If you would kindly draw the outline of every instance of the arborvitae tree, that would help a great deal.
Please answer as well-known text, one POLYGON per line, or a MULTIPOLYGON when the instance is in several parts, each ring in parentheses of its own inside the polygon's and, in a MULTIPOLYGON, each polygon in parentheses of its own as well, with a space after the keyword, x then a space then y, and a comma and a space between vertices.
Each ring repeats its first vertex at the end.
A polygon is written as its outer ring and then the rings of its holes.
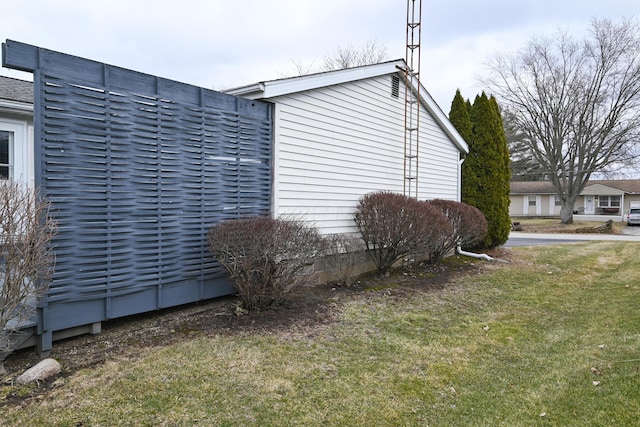
POLYGON ((495 97, 491 95, 490 102, 494 119, 495 133, 495 137, 494 141, 500 162, 499 166, 496 196, 497 210, 496 215, 496 224, 494 240, 495 246, 503 244, 507 241, 511 227, 511 220, 509 215, 510 195, 510 183, 511 177, 510 158, 506 136, 500 108, 495 97))
MULTIPOLYGON (((462 166, 462 201, 479 209, 486 217, 489 229, 483 245, 489 247, 496 247, 506 242, 510 230, 509 205, 509 184, 510 178, 508 149, 499 109, 495 99, 490 99, 483 93, 477 96, 469 113, 469 118, 472 125, 472 133, 467 141, 469 145, 469 152, 462 166)), ((461 111, 457 93, 452 104, 452 113, 455 104, 456 110, 452 123, 464 133, 469 125, 459 118, 465 116, 461 111)), ((470 104, 467 100, 466 106, 467 112, 470 104)))
MULTIPOLYGON (((449 116, 450 121, 469 146, 471 148, 472 144, 472 140, 473 126, 470 115, 471 109, 471 105, 469 101, 464 100, 459 90, 457 90, 451 105, 449 116)), ((477 153, 473 150, 470 151, 462 165, 462 178, 463 182, 462 189, 462 201, 473 206, 477 206, 475 202, 478 185, 474 184, 474 176, 470 171, 476 162, 477 153)))
POLYGON ((467 143, 470 141, 472 133, 472 125, 470 117, 470 108, 463 98, 459 89, 458 89, 451 104, 451 107, 449 115, 449 119, 458 132, 467 143))

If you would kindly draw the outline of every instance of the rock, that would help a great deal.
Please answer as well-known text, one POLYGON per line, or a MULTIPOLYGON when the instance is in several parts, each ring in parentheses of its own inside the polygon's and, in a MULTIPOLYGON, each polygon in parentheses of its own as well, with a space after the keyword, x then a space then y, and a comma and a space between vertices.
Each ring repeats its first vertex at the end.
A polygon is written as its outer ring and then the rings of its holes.
POLYGON ((49 377, 57 374, 61 372, 61 365, 54 359, 49 358, 41 361, 37 364, 26 371, 15 380, 16 384, 21 385, 26 384, 30 382, 42 380, 49 377))

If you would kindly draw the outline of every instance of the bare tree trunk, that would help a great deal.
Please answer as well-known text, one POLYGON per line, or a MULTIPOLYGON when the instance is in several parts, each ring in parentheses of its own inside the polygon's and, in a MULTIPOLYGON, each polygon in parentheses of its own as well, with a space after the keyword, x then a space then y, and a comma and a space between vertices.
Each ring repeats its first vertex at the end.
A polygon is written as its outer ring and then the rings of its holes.
POLYGON ((573 211, 574 203, 568 203, 568 202, 562 204, 560 212, 561 222, 563 224, 572 224, 573 222, 573 211))

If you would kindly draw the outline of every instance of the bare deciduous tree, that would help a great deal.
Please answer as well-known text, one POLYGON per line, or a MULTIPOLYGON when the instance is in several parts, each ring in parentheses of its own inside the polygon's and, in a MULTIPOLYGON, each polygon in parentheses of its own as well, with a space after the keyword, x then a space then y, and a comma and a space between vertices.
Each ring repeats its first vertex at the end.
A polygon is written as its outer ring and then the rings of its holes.
POLYGON ((291 59, 293 60, 291 60, 296 70, 296 75, 298 76, 302 76, 312 74, 314 69, 314 62, 312 62, 308 65, 299 60, 291 59))
POLYGON ((503 111, 502 114, 504 126, 505 134, 507 140, 510 157, 510 161, 509 165, 511 172, 511 181, 537 181, 548 180, 546 168, 530 156, 530 142, 527 136, 523 131, 519 129, 513 113, 510 111, 503 111))
POLYGON ((362 47, 353 47, 351 44, 346 47, 338 47, 336 51, 332 54, 325 55, 322 65, 319 67, 315 67, 313 62, 308 65, 298 60, 291 59, 296 69, 296 75, 301 76, 311 74, 317 72, 331 71, 360 66, 371 65, 381 63, 388 59, 388 55, 386 46, 380 43, 375 39, 371 39, 365 43, 362 47))
POLYGON ((593 19, 590 35, 581 40, 575 40, 563 32, 558 32, 556 37, 532 39, 524 49, 512 56, 497 56, 489 63, 492 74, 485 82, 500 100, 503 107, 514 115, 517 127, 525 134, 531 157, 545 169, 561 200, 561 223, 572 223, 574 205, 593 172, 606 172, 610 169, 630 164, 638 156, 637 143, 640 132, 640 30, 637 23, 627 19, 617 25, 606 19, 593 19))
POLYGON ((350 45, 346 47, 339 47, 334 54, 325 56, 323 65, 322 67, 323 71, 329 71, 361 66, 377 64, 386 60, 388 56, 386 46, 379 44, 377 40, 371 38, 365 45, 360 48, 355 48, 350 45))
POLYGON ((44 200, 32 189, 21 183, 6 181, 0 183, 0 352, 12 351, 15 332, 33 315, 38 298, 42 297, 47 290, 54 265, 54 255, 50 243, 56 231, 56 224, 49 212, 50 204, 44 200))

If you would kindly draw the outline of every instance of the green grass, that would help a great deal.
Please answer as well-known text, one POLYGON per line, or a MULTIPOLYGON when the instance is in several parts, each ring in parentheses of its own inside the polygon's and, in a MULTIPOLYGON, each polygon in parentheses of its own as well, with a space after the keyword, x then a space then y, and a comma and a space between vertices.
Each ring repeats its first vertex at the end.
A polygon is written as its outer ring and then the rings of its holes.
POLYGON ((77 373, 40 400, 23 407, 0 406, 0 425, 115 426, 189 426, 193 425, 256 426, 584 426, 636 425, 640 412, 640 292, 639 245, 632 243, 593 242, 584 244, 512 249, 515 261, 510 264, 488 264, 483 274, 460 278, 443 290, 419 290, 397 297, 396 288, 362 293, 344 304, 340 322, 311 329, 261 335, 213 336, 159 349, 150 349, 133 360, 113 360, 98 368, 77 373))

